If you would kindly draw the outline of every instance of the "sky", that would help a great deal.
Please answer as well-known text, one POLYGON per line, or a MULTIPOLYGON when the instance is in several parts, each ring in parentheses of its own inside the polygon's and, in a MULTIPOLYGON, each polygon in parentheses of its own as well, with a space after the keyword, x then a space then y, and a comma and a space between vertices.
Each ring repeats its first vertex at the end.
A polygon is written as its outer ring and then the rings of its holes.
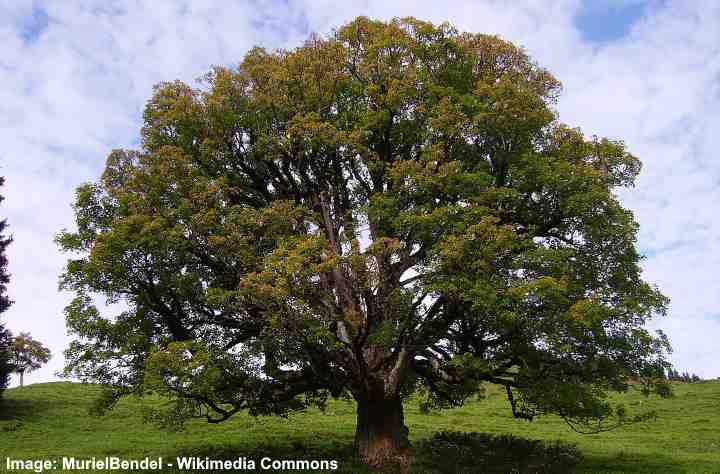
POLYGON ((71 204, 76 185, 99 178, 110 149, 137 147, 143 107, 157 82, 179 79, 191 83, 214 65, 236 66, 249 48, 258 45, 269 49, 298 47, 311 33, 326 34, 359 15, 382 19, 408 15, 438 23, 446 20, 463 31, 496 34, 521 46, 562 81, 565 90, 558 104, 559 119, 592 135, 621 139, 645 165, 635 188, 619 193, 624 205, 632 210, 640 224, 638 246, 646 258, 643 262, 644 276, 672 299, 668 315, 650 322, 650 327, 667 332, 674 349, 670 359, 678 369, 692 371, 707 379, 720 376, 720 220, 714 216, 720 205, 720 95, 720 2, 611 0, 505 1, 346 1, 340 9, 338 0, 204 1, 60 1, 0 0, 0 173, 6 177, 0 216, 6 218, 15 241, 8 249, 12 279, 8 292, 15 303, 2 317, 14 334, 25 330, 48 345, 55 356, 47 366, 25 377, 27 383, 51 381, 63 365, 62 353, 69 340, 65 330, 63 310, 72 295, 58 291, 58 278, 66 259, 53 243, 54 234, 73 225, 71 204))

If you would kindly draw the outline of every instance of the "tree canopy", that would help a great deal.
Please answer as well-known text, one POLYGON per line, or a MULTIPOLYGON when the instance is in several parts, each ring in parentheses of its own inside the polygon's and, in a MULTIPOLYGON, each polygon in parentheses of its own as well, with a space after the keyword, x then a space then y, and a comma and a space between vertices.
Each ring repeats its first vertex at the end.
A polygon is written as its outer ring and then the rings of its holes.
POLYGON ((625 419, 625 411, 607 402, 607 391, 627 390, 630 377, 644 382, 646 390, 663 377, 668 340, 645 329, 647 319, 665 312, 668 299, 642 278, 636 242, 638 225, 614 192, 633 185, 641 165, 621 141, 591 137, 560 122, 554 107, 561 84, 519 48, 495 36, 463 33, 446 24, 437 26, 411 18, 381 22, 360 17, 324 38, 314 37, 293 51, 252 49, 237 68, 213 67, 197 89, 178 81, 159 84, 145 109, 140 149, 110 152, 102 179, 78 187, 75 205, 76 229, 58 234, 60 248, 72 254, 60 284, 78 295, 66 309, 68 329, 77 337, 67 351, 67 373, 115 387, 115 395, 152 390, 175 399, 175 413, 219 422, 244 409, 256 414, 279 414, 348 393, 358 402, 357 450, 362 460, 375 466, 402 457, 407 443, 401 401, 418 391, 427 407, 455 407, 489 383, 505 386, 513 415, 525 418, 555 412, 577 428, 601 429, 625 419), (91 300, 97 292, 127 308, 112 317, 101 315, 91 300))
POLYGON ((24 374, 38 369, 50 360, 51 356, 51 351, 40 342, 32 338, 28 332, 23 332, 14 338, 12 349, 12 363, 13 371, 20 375, 20 385, 23 386, 24 374))

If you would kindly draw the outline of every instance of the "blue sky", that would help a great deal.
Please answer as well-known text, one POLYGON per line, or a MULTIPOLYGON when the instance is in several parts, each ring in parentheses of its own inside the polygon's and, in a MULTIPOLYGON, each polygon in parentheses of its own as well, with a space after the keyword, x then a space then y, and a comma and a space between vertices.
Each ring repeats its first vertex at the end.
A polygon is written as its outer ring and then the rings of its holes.
POLYGON ((369 0, 345 3, 341 9, 335 0, 237 1, 190 1, 86 0, 55 2, 15 0, 0 3, 0 165, 7 180, 0 215, 7 217, 16 241, 8 251, 13 278, 9 291, 16 304, 3 316, 13 332, 28 331, 49 344, 56 356, 47 367, 25 378, 30 382, 53 380, 53 373, 62 367, 61 353, 67 342, 62 311, 71 295, 57 292, 57 278, 65 261, 51 242, 56 231, 72 225, 71 201, 77 184, 98 178, 110 149, 137 145, 142 110, 155 82, 178 79, 191 82, 214 64, 236 65, 251 46, 284 47, 299 46, 312 32, 326 34, 359 14, 383 19, 408 15, 436 22, 449 21, 461 30, 497 34, 525 47, 533 57, 563 82, 565 92, 557 105, 561 120, 587 133, 625 140, 631 151, 642 159, 645 166, 635 189, 621 192, 622 201, 634 212, 641 227, 638 244, 647 257, 643 264, 646 279, 658 285, 672 300, 669 316, 651 323, 668 334, 675 349, 672 359, 680 370, 692 370, 705 377, 720 377, 720 280, 715 276, 720 265, 720 224, 714 216, 720 203, 720 163, 715 157, 720 144, 720 2, 611 0, 501 1, 458 0, 451 2, 369 0))
POLYGON ((29 14, 23 16, 19 19, 19 23, 17 26, 21 36, 26 42, 31 42, 41 35, 44 30, 49 26, 49 18, 47 12, 39 3, 38 5, 34 5, 29 14))
POLYGON ((583 40, 600 44, 620 40, 628 34, 635 23, 641 20, 644 13, 650 10, 655 6, 646 1, 601 1, 584 0, 580 5, 573 19, 575 26, 579 31, 583 40))

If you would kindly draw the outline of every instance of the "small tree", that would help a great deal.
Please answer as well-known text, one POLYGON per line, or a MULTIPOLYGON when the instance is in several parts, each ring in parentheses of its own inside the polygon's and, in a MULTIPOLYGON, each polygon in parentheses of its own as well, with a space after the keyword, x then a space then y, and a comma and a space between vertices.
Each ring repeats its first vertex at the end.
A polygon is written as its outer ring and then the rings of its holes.
POLYGON ((12 363, 14 372, 19 374, 20 378, 20 386, 23 386, 24 378, 24 374, 31 372, 39 368, 44 364, 48 362, 51 356, 50 350, 41 343, 33 339, 29 333, 22 333, 15 337, 13 348, 13 356, 12 363))
POLYGON ((639 226, 617 198, 616 189, 632 186, 641 164, 619 141, 591 138, 559 122, 553 105, 561 84, 517 47, 494 36, 460 33, 448 25, 437 26, 409 18, 383 23, 360 17, 328 38, 314 38, 294 51, 251 50, 237 70, 215 68, 202 91, 178 82, 160 84, 145 111, 141 150, 114 150, 100 181, 79 187, 75 204, 76 230, 58 235, 60 246, 72 254, 61 284, 78 295, 66 310, 69 331, 76 337, 66 353, 69 373, 116 387, 118 393, 160 392, 176 399, 177 416, 196 415, 217 423, 244 409, 254 414, 281 413, 347 393, 357 401, 356 453, 362 461, 374 466, 405 459, 408 443, 402 401, 419 390, 428 406, 455 407, 489 383, 503 386, 514 416, 524 418, 556 412, 573 426, 601 430, 623 421, 626 412, 606 399, 608 391, 628 390, 628 378, 663 379, 667 339, 648 333, 643 323, 666 309, 667 298, 643 280, 635 243, 639 226), (89 297, 97 292, 126 303, 127 310, 113 318, 101 316, 89 297))

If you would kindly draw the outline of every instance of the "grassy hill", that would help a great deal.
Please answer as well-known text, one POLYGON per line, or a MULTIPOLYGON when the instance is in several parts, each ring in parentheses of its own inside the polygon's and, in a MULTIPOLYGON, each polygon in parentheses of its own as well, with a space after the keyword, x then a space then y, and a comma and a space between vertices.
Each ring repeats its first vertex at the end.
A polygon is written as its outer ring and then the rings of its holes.
MULTIPOLYGON (((720 473, 720 380, 691 384, 674 384, 675 397, 670 399, 646 398, 634 392, 619 396, 631 411, 655 410, 659 414, 656 420, 597 435, 581 435, 570 430, 562 420, 550 417, 528 422, 512 418, 502 392, 490 388, 485 399, 472 402, 459 409, 428 414, 421 414, 416 403, 408 402, 406 415, 416 460, 409 472, 458 472, 464 467, 469 472, 510 472, 513 468, 523 472, 567 472, 568 468, 543 464, 543 456, 565 456, 573 453, 552 442, 559 441, 576 445, 582 457, 575 471, 582 473, 720 473), (444 430, 485 433, 491 435, 509 434, 531 440, 544 440, 548 448, 543 452, 541 444, 508 437, 469 436, 470 446, 455 440, 426 441, 435 432, 444 430), (527 456, 522 462, 511 459, 527 456)), ((257 418, 241 415, 217 426, 198 421, 190 422, 183 432, 167 432, 142 422, 141 404, 151 402, 130 398, 122 401, 116 409, 104 417, 88 416, 88 408, 100 390, 96 386, 66 383, 48 383, 7 390, 0 410, 0 472, 6 468, 5 456, 17 459, 56 459, 66 456, 82 458, 113 456, 129 459, 160 456, 174 460, 177 455, 233 459, 241 456, 258 461, 265 456, 281 459, 338 459, 342 472, 364 472, 351 459, 354 424, 354 405, 348 402, 332 402, 324 413, 314 409, 285 418, 257 418)))

